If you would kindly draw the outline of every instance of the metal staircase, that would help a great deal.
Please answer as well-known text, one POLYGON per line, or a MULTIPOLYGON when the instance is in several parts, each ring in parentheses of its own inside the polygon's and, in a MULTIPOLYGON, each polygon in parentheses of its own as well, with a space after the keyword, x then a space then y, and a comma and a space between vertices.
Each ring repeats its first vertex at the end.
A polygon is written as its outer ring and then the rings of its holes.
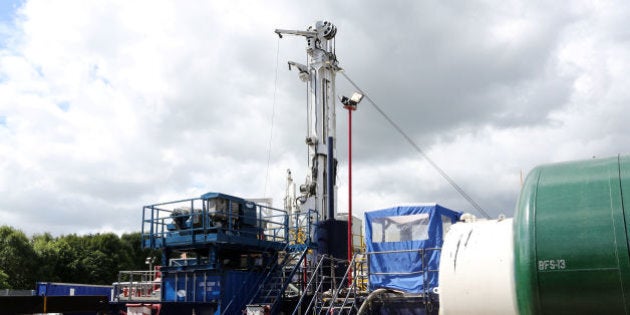
MULTIPOLYGON (((271 268, 264 279, 258 287, 258 289, 248 304, 248 308, 253 307, 266 306, 269 310, 271 314, 275 314, 281 299, 287 290, 293 278, 307 254, 308 249, 303 247, 288 247, 286 251, 279 252, 278 263, 271 268)), ((300 292, 295 293, 300 295, 300 292)))
POLYGON ((351 275, 355 265, 356 255, 354 255, 340 282, 337 287, 333 290, 330 298, 322 298, 322 304, 317 314, 354 314, 358 311, 358 307, 356 305, 356 291, 357 293, 356 281, 353 281, 352 284, 348 285, 350 280, 347 276, 351 275))
MULTIPOLYGON (((350 271, 354 273, 357 268, 347 268, 345 273, 342 277, 333 275, 330 269, 341 264, 347 264, 347 261, 340 259, 336 259, 327 255, 320 255, 314 267, 309 272, 310 276, 307 283, 304 288, 304 293, 300 298, 292 314, 292 315, 303 314, 356 314, 360 306, 364 296, 365 291, 360 290, 355 283, 348 287, 347 284, 347 277, 350 271)), ((356 261, 354 258, 350 266, 356 266, 356 261)))
POLYGON ((303 314, 309 314, 309 311, 313 310, 317 304, 318 295, 321 291, 322 286, 324 277, 323 274, 323 267, 327 259, 327 255, 321 255, 318 260, 314 267, 309 272, 310 276, 306 285, 304 288, 304 291, 297 303, 291 315, 297 315, 302 308, 302 305, 306 302, 305 298, 309 296, 311 297, 305 311, 304 310, 303 314))
MULTIPOLYGON (((341 260, 326 256, 321 257, 309 281, 306 291, 313 289, 315 293, 312 298, 303 314, 357 314, 358 311, 366 295, 367 291, 361 287, 366 286, 363 279, 367 279, 365 255, 361 254, 355 254, 344 274, 342 278, 334 278, 323 273, 324 266, 338 264, 341 260), (323 291, 322 287, 327 285, 331 286, 331 290, 323 291), (349 280, 348 275, 352 275, 353 282, 348 286, 349 280)), ((292 313, 295 315, 298 308, 292 313)))
MULTIPOLYGON (((248 287, 245 283, 242 283, 243 290, 240 293, 245 296, 253 298, 255 293, 257 293, 259 288, 262 283, 269 275, 278 264, 278 260, 277 253, 275 253, 274 260, 275 264, 269 267, 265 277, 260 279, 256 285, 248 287)), ((234 302, 240 298, 235 295, 230 298, 232 299, 226 305, 222 307, 221 315, 237 314, 242 312, 242 305, 238 305, 234 302)), ((257 267, 251 267, 248 271, 253 272, 257 267)), ((273 251, 268 247, 266 253, 272 253, 273 251)))

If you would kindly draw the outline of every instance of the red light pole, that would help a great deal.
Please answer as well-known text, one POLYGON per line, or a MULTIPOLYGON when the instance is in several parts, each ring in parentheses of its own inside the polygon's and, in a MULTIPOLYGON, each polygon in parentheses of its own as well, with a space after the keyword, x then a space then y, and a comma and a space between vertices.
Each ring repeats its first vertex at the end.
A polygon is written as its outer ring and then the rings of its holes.
MULTIPOLYGON (((344 105, 344 109, 348 109, 348 177, 349 175, 348 184, 348 215, 347 238, 347 257, 349 264, 352 260, 353 256, 352 238, 353 240, 352 227, 352 112, 356 110, 358 104, 364 96, 358 93, 354 93, 351 98, 343 97, 341 99, 342 104, 344 105)), ((348 286, 350 286, 352 282, 352 269, 348 274, 348 286)))
POLYGON ((350 262, 352 259, 352 112, 356 109, 356 105, 352 106, 344 106, 344 108, 348 110, 348 167, 349 180, 348 183, 348 237, 348 261, 350 262))

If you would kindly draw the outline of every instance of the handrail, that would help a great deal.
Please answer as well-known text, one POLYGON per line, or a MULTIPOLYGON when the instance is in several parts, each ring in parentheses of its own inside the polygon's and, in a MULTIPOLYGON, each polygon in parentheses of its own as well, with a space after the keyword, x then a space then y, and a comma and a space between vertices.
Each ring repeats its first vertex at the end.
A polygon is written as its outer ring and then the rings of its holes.
MULTIPOLYGON (((277 259, 273 266, 272 266, 267 274, 263 280, 258 284, 257 289, 255 293, 247 304, 252 304, 256 298, 260 295, 262 290, 268 282, 271 275, 277 272, 278 266, 284 266, 291 260, 295 258, 295 256, 292 257, 292 253, 287 253, 282 262, 278 263, 277 259)), ((300 256, 300 258, 291 272, 287 278, 287 281, 285 281, 279 291, 279 295, 283 293, 286 289, 297 269, 297 268, 304 258, 306 256, 307 250, 304 250, 300 256)), ((277 303, 278 299, 276 299, 272 306, 272 313, 277 303)), ((284 248, 286 253, 286 251, 290 245, 287 243, 284 248)))
POLYGON ((160 300, 160 297, 153 295, 154 290, 156 287, 161 288, 161 281, 156 281, 155 276, 157 272, 154 270, 131 270, 129 271, 119 271, 117 281, 112 284, 113 293, 110 299, 113 301, 135 301, 160 300))
MULTIPOLYGON (((310 311, 314 301, 317 299, 317 295, 315 294, 314 294, 304 314, 308 314, 309 310, 310 311)), ((320 281, 315 291, 315 292, 319 292, 324 282, 324 278, 326 277, 322 277, 322 281, 320 281)), ((294 312, 292 315, 295 315, 295 309, 294 312)))
POLYGON ((407 275, 418 274, 426 272, 425 263, 424 257, 426 256, 428 252, 436 251, 440 251, 442 248, 437 247, 435 248, 423 248, 404 250, 381 251, 377 252, 365 252, 364 254, 368 256, 373 255, 377 255, 392 254, 401 253, 418 252, 421 256, 421 264, 422 270, 413 271, 405 272, 401 271, 389 272, 369 272, 369 274, 378 275, 407 275))
MULTIPOLYGON (((274 264, 269 268, 269 272, 268 272, 263 280, 257 285, 257 289, 255 293, 252 296, 247 304, 252 304, 254 300, 260 293, 265 284, 271 276, 275 271, 278 265, 283 264, 284 264, 287 259, 288 259, 289 255, 286 255, 281 264, 276 257, 274 264)), ((284 248, 285 253, 288 248, 289 244, 287 243, 284 248)))
POLYGON ((226 307, 222 313, 221 311, 221 315, 225 315, 232 304, 234 302, 235 298, 233 297, 230 301, 226 307))
POLYGON ((353 272, 353 280, 354 278, 358 290, 363 291, 367 291, 367 280, 369 276, 367 268, 369 268, 369 264, 367 261, 367 256, 364 252, 356 253, 357 257, 355 261, 353 272))
POLYGON ((304 244, 308 246, 312 244, 313 240, 311 239, 311 235, 315 225, 319 222, 319 214, 313 210, 309 210, 304 212, 298 212, 291 215, 291 219, 293 222, 293 224, 289 225, 288 232, 289 236, 288 241, 293 244, 304 244), (304 239, 299 238, 300 233, 303 233, 304 239))
POLYGON ((422 291, 423 299, 425 304, 429 302, 429 275, 433 273, 437 272, 437 270, 433 270, 429 268, 427 258, 431 253, 443 250, 439 247, 433 247, 431 248, 423 248, 403 250, 382 251, 376 252, 366 252, 365 255, 369 258, 370 255, 379 255, 401 253, 414 252, 418 252, 420 255, 420 260, 421 264, 419 270, 407 272, 396 271, 386 272, 372 272, 370 268, 368 268, 368 278, 372 275, 409 275, 422 274, 422 291))
MULTIPOLYGON (((297 271, 298 267, 303 260, 306 256, 307 250, 304 250, 301 255, 299 260, 297 261, 295 266, 291 272, 289 274, 287 278, 279 292, 279 295, 283 294, 283 293, 286 289, 291 281, 292 278, 296 271, 297 271)), ((274 304, 271 306, 270 313, 275 315, 275 311, 279 303, 278 303, 280 299, 277 298, 273 303, 274 304)))
MULTIPOLYGON (((326 311, 326 314, 330 313, 331 309, 334 305, 334 304, 338 297, 340 292, 344 286, 344 282, 348 281, 348 274, 352 268, 353 265, 356 257, 356 255, 353 255, 353 257, 348 266, 348 267, 345 272, 341 282, 336 290, 334 290, 334 294, 328 307, 326 311)), ((341 306, 345 305, 345 301, 347 300, 347 295, 345 300, 344 298, 344 302, 341 306)))
MULTIPOLYGON (((253 290, 257 290, 252 296, 248 304, 250 304, 255 299, 259 292, 261 285, 264 286, 264 282, 267 278, 267 275, 263 280, 258 280, 256 285, 250 287, 247 291, 247 296, 251 295, 253 290)), ((227 314, 227 312, 230 308, 237 295, 235 294, 225 308, 221 313, 221 315, 227 314)), ((278 265, 278 261, 277 256, 274 260, 274 264, 269 270, 268 274, 273 272, 275 267, 278 265)), ((266 252, 272 248, 268 246, 263 249, 263 252, 266 252)), ((251 271, 258 267, 254 266, 251 266, 247 271, 251 271)), ((287 250, 289 245, 286 245, 283 250, 287 250)))
MULTIPOLYGON (((228 202, 228 208, 223 211, 213 211, 206 206, 205 198, 191 198, 143 206, 142 235, 143 244, 152 247, 158 246, 156 240, 162 239, 162 246, 166 246, 163 241, 174 232, 190 233, 190 235, 206 235, 213 233, 229 234, 234 232, 238 235, 248 235, 255 238, 263 236, 265 241, 280 242, 287 242, 289 228, 287 211, 258 204, 254 204, 256 217, 233 209, 233 202, 228 202), (260 232, 243 230, 234 224, 238 221, 247 221, 259 228, 260 232), (214 226, 210 223, 216 221, 207 216, 222 215, 220 221, 223 225, 214 226), (171 224, 176 224, 170 220, 179 220, 181 225, 174 229, 167 228, 171 224), (175 213, 178 208, 187 209, 185 213, 175 213)), ((198 239, 193 237, 191 241, 195 243, 198 239)))
MULTIPOLYGON (((322 255, 317 264, 310 279, 303 291, 303 292, 307 292, 313 281, 313 280, 317 278, 316 276, 318 271, 322 265, 322 263, 324 260, 326 256, 322 255)), ((297 311, 300 307, 306 294, 302 294, 292 314, 293 315, 295 315, 297 311)))
POLYGON ((355 253, 352 260, 350 264, 349 263, 348 271, 352 269, 353 273, 353 277, 354 281, 352 283, 351 287, 352 289, 349 288, 342 303, 342 307, 345 306, 352 292, 354 296, 354 300, 351 306, 354 307, 356 306, 356 297, 357 287, 356 266, 356 260, 359 254, 361 253, 355 253))
POLYGON ((438 250, 442 249, 437 247, 435 248, 422 248, 414 249, 398 250, 386 251, 370 252, 366 252, 364 253, 368 255, 385 254, 401 253, 408 252, 412 252, 427 251, 434 250, 438 250))

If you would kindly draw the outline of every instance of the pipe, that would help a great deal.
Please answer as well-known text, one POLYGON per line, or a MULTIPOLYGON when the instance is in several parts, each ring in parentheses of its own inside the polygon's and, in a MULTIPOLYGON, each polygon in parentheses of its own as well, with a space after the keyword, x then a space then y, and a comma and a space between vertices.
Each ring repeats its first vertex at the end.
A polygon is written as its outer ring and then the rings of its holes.
POLYGON ((298 295, 302 295, 302 291, 293 284, 291 283, 290 282, 287 288, 292 291, 296 293, 298 295))
POLYGON ((327 142, 328 147, 327 162, 327 184, 328 206, 328 220, 335 220, 334 213, 334 182, 333 184, 334 176, 334 168, 333 145, 333 137, 328 137, 328 144, 327 142))
POLYGON ((380 288, 370 293, 362 304, 357 313, 357 315, 361 315, 365 313, 365 312, 368 308, 369 304, 371 304, 372 300, 378 296, 384 293, 389 293, 402 294, 402 292, 396 291, 389 289, 380 288))

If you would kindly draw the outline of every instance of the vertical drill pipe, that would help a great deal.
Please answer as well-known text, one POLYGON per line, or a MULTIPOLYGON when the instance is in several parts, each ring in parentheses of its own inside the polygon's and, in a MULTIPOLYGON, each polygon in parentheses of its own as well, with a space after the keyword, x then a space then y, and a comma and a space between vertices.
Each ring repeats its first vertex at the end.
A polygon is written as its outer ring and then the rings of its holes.
POLYGON ((328 220, 334 220, 334 186, 333 182, 334 178, 334 168, 333 145, 333 137, 328 137, 328 144, 327 167, 327 184, 328 206, 328 220))

